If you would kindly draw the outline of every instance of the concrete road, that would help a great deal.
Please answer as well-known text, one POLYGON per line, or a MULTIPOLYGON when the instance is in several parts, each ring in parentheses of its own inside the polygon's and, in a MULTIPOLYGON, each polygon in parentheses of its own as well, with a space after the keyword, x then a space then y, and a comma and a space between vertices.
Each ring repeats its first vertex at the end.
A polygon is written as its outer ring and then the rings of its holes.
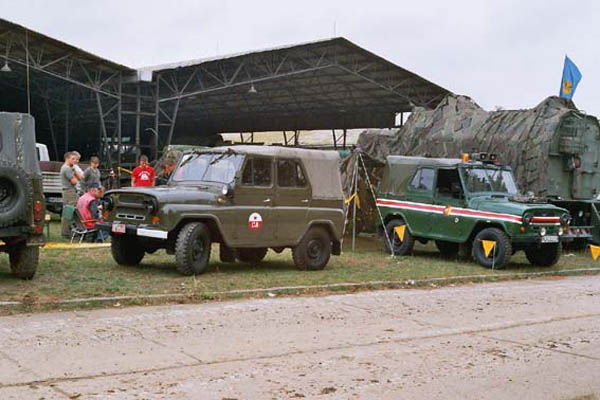
POLYGON ((435 398, 500 399, 569 399, 600 395, 600 276, 556 280, 511 282, 424 290, 394 290, 322 297, 288 298, 185 305, 26 315, 0 318, 0 399, 118 398, 237 399, 359 398, 364 399, 435 398))

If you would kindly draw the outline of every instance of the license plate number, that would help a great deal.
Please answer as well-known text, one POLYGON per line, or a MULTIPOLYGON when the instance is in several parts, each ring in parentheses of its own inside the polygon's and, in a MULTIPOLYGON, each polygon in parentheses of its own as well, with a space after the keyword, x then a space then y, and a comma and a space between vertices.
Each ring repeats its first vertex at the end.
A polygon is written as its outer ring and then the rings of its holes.
POLYGON ((112 226, 112 232, 115 233, 120 233, 122 234, 126 232, 126 225, 122 223, 113 223, 112 226))
POLYGON ((559 240, 558 236, 544 236, 541 238, 541 242, 544 243, 557 243, 559 240))

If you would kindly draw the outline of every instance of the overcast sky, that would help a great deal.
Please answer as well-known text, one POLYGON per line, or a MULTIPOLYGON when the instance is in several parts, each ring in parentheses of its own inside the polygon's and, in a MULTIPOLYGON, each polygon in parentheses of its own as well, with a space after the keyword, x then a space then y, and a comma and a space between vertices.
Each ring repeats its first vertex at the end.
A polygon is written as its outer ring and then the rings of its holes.
POLYGON ((359 45, 456 93, 469 95, 484 108, 526 108, 535 106, 547 96, 558 95, 565 53, 576 63, 583 75, 574 97, 575 104, 586 112, 600 116, 599 76, 600 46, 600 1, 581 1, 573 2, 548 0, 504 1, 352 1, 257 1, 190 1, 130 1, 32 0, 6 1, 2 1, 2 17, 127 66, 138 67, 265 48, 339 36, 345 37, 359 45))

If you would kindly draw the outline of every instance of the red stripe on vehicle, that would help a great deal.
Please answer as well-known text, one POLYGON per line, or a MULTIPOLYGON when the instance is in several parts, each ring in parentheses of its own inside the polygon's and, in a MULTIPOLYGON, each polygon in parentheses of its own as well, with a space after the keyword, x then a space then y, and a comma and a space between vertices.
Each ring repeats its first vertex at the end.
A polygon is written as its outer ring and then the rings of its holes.
POLYGON ((531 223, 549 224, 560 224, 560 218, 558 217, 532 217, 531 223))
MULTIPOLYGON (((454 215, 476 217, 501 219, 516 223, 522 223, 522 218, 514 215, 471 210, 453 207, 449 215, 454 215)), ((433 211, 443 213, 445 208, 444 206, 435 206, 416 203, 408 203, 399 201, 382 199, 377 199, 377 205, 398 207, 416 210, 433 211)))

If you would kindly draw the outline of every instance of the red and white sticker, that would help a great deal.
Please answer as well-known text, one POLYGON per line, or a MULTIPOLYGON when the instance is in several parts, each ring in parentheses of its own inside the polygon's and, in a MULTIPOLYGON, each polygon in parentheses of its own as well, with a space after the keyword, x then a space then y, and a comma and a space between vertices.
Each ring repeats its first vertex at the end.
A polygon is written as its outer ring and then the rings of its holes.
POLYGON ((249 216, 248 225, 248 226, 250 230, 259 230, 262 226, 263 223, 261 215, 258 213, 253 213, 249 216))

